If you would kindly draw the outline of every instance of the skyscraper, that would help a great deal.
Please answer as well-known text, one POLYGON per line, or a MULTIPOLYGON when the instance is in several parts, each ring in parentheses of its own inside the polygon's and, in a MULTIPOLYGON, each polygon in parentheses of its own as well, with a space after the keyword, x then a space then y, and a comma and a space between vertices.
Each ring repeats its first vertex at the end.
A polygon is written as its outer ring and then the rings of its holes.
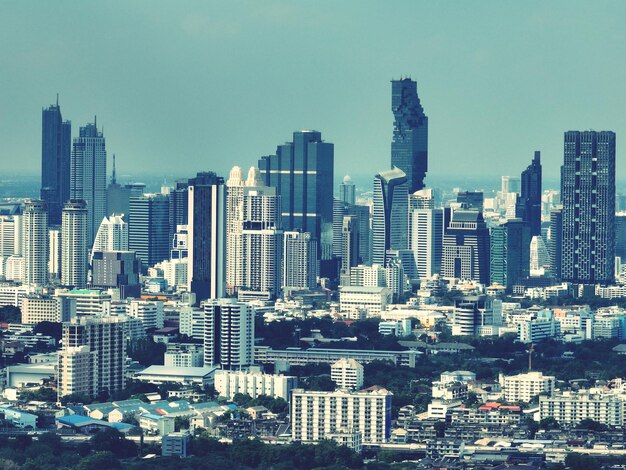
POLYGON ((334 199, 333 214, 333 239, 332 254, 337 257, 342 257, 342 238, 343 220, 345 216, 354 216, 358 222, 359 244, 358 242, 359 251, 358 255, 361 263, 369 264, 371 256, 371 239, 370 216, 370 206, 352 205, 338 199, 334 199))
POLYGON ((238 302, 234 299, 207 300, 204 304, 205 317, 204 322, 204 366, 219 365, 225 370, 239 370, 243 367, 252 365, 254 361, 254 319, 255 313, 254 308, 244 302, 238 302))
POLYGON ((342 250, 341 255, 341 274, 349 276, 351 268, 358 265, 360 260, 359 251, 359 224, 358 217, 348 215, 343 218, 341 242, 341 246, 342 250))
POLYGON ((226 205, 226 268, 225 272, 226 280, 226 289, 229 294, 234 294, 238 287, 242 285, 242 262, 241 258, 242 254, 241 248, 243 225, 243 203, 245 182, 241 168, 236 166, 231 169, 229 174, 229 178, 226 183, 227 188, 226 205))
POLYGON ((128 225, 124 219, 124 214, 118 215, 112 214, 102 220, 95 238, 92 248, 92 253, 91 257, 93 257, 93 252, 98 251, 127 251, 129 246, 128 243, 128 225))
MULTIPOLYGON (((334 151, 334 145, 323 141, 319 131, 304 130, 293 132, 293 140, 277 147, 276 155, 262 157, 257 164, 266 186, 275 187, 281 199, 283 229, 310 232, 320 248, 323 225, 332 226, 333 203, 334 151)), ((322 254, 320 249, 317 256, 322 254)))
POLYGON ((63 121, 57 97, 57 104, 42 110, 42 157, 41 190, 40 197, 47 205, 49 213, 49 225, 60 225, 63 205, 70 197, 70 164, 71 142, 71 121, 63 121))
MULTIPOLYGON (((470 279, 485 284, 489 284, 490 243, 489 230, 486 225, 481 212, 469 210, 454 210, 444 232, 442 263, 441 273, 443 277, 470 279)), ((443 218, 447 220, 448 216, 443 218)))
POLYGON ((521 174, 521 193, 517 207, 517 216, 529 225, 531 232, 531 237, 541 235, 541 226, 542 168, 540 160, 540 152, 535 150, 533 162, 521 174))
POLYGON ((372 262, 386 267, 387 250, 408 250, 408 181, 405 172, 395 167, 377 174, 374 178, 372 227, 372 262))
POLYGON ((511 219, 506 222, 491 229, 490 238, 490 279, 492 284, 497 283, 503 286, 510 291, 517 282, 529 275, 530 259, 530 247, 531 239, 529 226, 522 219, 511 219))
POLYGON ((87 221, 87 240, 89 247, 92 244, 100 223, 107 214, 106 159, 105 141, 102 132, 98 130, 94 121, 79 129, 79 137, 74 139, 71 160, 70 198, 86 201, 88 214, 87 221))
POLYGON ((394 124, 393 139, 391 145, 391 165, 399 168, 406 173, 408 185, 408 191, 412 193, 424 187, 424 179, 427 171, 428 151, 428 119, 424 112, 417 93, 417 86, 416 82, 408 78, 397 80, 392 80, 392 111, 394 115, 394 124))
POLYGON ((23 282, 26 284, 43 285, 47 283, 48 277, 48 216, 46 202, 39 200, 30 200, 26 202, 23 215, 22 250, 24 261, 24 277, 23 282))
POLYGON ((170 242, 168 238, 169 230, 168 219, 169 202, 167 196, 160 194, 144 194, 130 199, 130 221, 128 231, 128 249, 136 252, 141 261, 143 270, 169 258, 170 242))
POLYGON ((188 290, 196 294, 196 301, 223 297, 225 292, 226 210, 226 198, 224 180, 212 172, 204 172, 189 180, 188 199, 188 290))
POLYGON ((412 227, 411 234, 410 247, 414 255, 416 268, 420 279, 429 278, 436 274, 440 274, 442 258, 444 225, 443 218, 443 209, 423 208, 423 209, 412 209, 411 220, 412 227))
POLYGON ((615 133, 608 131, 597 132, 593 131, 567 131, 564 137, 564 163, 561 169, 561 195, 563 207, 562 218, 562 242, 561 275, 562 280, 581 284, 611 283, 614 278, 615 228, 615 133))
POLYGON ((187 225, 188 221, 188 198, 187 189, 189 184, 187 179, 181 179, 176 181, 169 195, 169 242, 171 243, 179 225, 187 225))
POLYGON ((339 200, 350 205, 354 205, 356 201, 355 192, 355 185, 349 175, 345 175, 343 179, 339 186, 339 200))
POLYGON ((61 255, 61 284, 78 288, 86 287, 87 282, 88 260, 87 227, 87 210, 86 203, 81 200, 68 200, 64 206, 62 214, 61 255))

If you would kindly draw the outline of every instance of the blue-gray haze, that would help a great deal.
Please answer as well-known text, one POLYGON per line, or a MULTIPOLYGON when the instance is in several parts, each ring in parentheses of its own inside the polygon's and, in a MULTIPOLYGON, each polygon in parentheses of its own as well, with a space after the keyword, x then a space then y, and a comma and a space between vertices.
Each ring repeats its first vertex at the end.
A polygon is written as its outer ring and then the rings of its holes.
MULTIPOLYGON (((541 150, 545 178, 557 179, 563 156, 563 130, 609 130, 616 131, 618 160, 626 132, 626 27, 626 1, 473 1, 461 2, 393 1, 233 1, 48 1, 0 2, 0 158, 3 173, 39 174, 41 150, 41 108, 54 102, 58 91, 64 119, 71 119, 74 131, 98 115, 98 125, 103 125, 109 154, 117 153, 118 174, 193 176, 198 170, 213 170, 225 175, 232 165, 250 166, 291 138, 294 129, 316 129, 335 146, 335 181, 346 172, 371 182, 371 176, 389 166, 392 131, 391 79, 407 75, 417 81, 418 92, 429 121, 429 169, 425 184, 444 175, 479 178, 518 173, 529 164, 534 150, 541 150)), ((618 180, 626 178, 626 165, 617 164, 618 180)))

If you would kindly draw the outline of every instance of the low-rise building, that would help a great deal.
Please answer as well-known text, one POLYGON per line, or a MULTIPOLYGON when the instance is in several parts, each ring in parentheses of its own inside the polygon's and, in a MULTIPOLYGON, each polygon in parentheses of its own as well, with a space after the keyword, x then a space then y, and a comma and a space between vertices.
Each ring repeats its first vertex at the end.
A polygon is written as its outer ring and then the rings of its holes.
POLYGON ((261 395, 264 395, 289 401, 291 390, 297 386, 298 377, 273 374, 264 374, 258 369, 250 371, 233 371, 219 370, 215 372, 214 382, 214 386, 219 395, 232 400, 237 393, 245 394, 255 398, 261 395))
POLYGON ((592 393, 588 391, 576 392, 566 391, 549 396, 540 396, 539 401, 539 413, 540 419, 551 417, 561 424, 566 425, 577 425, 581 420, 589 419, 610 426, 622 426, 624 422, 624 407, 625 403, 622 397, 610 394, 592 393))
POLYGON ((530 372, 511 376, 506 376, 500 375, 500 385, 502 386, 504 399, 508 402, 529 402, 534 398, 540 395, 552 396, 555 386, 555 376, 545 376, 540 372, 530 372))
POLYGON ((172 367, 157 365, 153 365, 139 372, 135 376, 136 380, 158 384, 171 382, 172 383, 180 383, 184 385, 195 384, 202 386, 213 384, 213 376, 218 367, 172 367))
POLYGON ((191 441, 191 434, 184 432, 173 432, 163 436, 162 443, 162 456, 166 457, 169 456, 176 456, 182 458, 186 458, 188 454, 188 447, 191 441))
POLYGON ((391 418, 391 403, 392 393, 383 388, 375 386, 356 392, 337 390, 333 392, 311 391, 296 388, 292 393, 291 421, 292 429, 292 440, 306 442, 317 442, 334 433, 357 432, 361 434, 363 443, 376 444, 387 442, 390 434, 391 418))
POLYGON ((392 303, 392 290, 386 287, 378 287, 346 286, 340 288, 340 311, 349 315, 363 310, 367 312, 367 316, 372 317, 379 317, 382 311, 386 310, 388 304, 392 303))

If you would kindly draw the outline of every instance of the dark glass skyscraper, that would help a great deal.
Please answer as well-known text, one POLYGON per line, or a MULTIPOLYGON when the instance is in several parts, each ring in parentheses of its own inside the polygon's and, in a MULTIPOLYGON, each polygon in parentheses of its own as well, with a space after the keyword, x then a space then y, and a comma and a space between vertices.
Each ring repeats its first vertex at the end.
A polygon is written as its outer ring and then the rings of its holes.
POLYGON ((71 143, 71 121, 63 121, 60 108, 58 103, 42 110, 42 153, 41 198, 47 205, 49 213, 49 225, 60 225, 63 205, 70 197, 70 165, 71 143))
POLYGON ((321 133, 317 131, 304 130, 293 132, 293 140, 277 147, 276 155, 262 157, 257 164, 265 185, 275 187, 282 200, 282 224, 285 231, 295 231, 310 232, 313 238, 320 242, 323 223, 332 226, 333 208, 334 144, 322 141, 321 133))
POLYGON ((531 232, 531 237, 541 235, 541 207, 542 185, 542 169, 539 151, 535 151, 532 163, 521 174, 521 194, 517 206, 517 216, 529 225, 531 232))
POLYGON ((528 225, 520 219, 510 219, 506 222, 498 226, 492 228, 490 234, 490 279, 492 284, 497 283, 505 287, 510 291, 517 282, 529 275, 530 259, 530 229, 528 225))
POLYGON ((417 92, 416 82, 408 78, 398 80, 392 80, 392 111, 394 115, 394 124, 393 139, 391 145, 391 165, 399 168, 407 174, 408 188, 410 194, 424 187, 424 180, 427 169, 428 129, 428 120, 421 105, 417 92))
POLYGON ((582 284, 611 283, 614 278, 615 230, 615 133, 608 131, 567 131, 564 137, 564 163, 561 169, 562 231, 561 280, 582 284))

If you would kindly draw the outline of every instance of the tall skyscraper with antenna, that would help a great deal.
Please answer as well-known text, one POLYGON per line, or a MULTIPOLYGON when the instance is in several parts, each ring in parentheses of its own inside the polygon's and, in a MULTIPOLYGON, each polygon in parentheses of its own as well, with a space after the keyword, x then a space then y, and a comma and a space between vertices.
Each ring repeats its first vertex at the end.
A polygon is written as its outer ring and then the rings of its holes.
POLYGON ((47 204, 50 225, 60 225, 63 205, 70 197, 70 164, 71 142, 71 121, 63 121, 57 95, 56 104, 42 110, 42 145, 41 186, 40 197, 47 204))
POLYGON ((428 119, 420 102, 417 92, 417 86, 416 82, 408 78, 397 80, 392 80, 392 110, 394 117, 393 139, 391 145, 391 165, 400 169, 406 173, 409 194, 424 188, 424 180, 427 171, 428 153, 428 119))
POLYGON ((70 199, 80 199, 85 201, 87 205, 87 238, 88 246, 92 245, 100 223, 107 214, 106 161, 106 153, 105 140, 102 131, 98 131, 95 118, 94 122, 80 128, 78 137, 74 139, 71 160, 70 199))

